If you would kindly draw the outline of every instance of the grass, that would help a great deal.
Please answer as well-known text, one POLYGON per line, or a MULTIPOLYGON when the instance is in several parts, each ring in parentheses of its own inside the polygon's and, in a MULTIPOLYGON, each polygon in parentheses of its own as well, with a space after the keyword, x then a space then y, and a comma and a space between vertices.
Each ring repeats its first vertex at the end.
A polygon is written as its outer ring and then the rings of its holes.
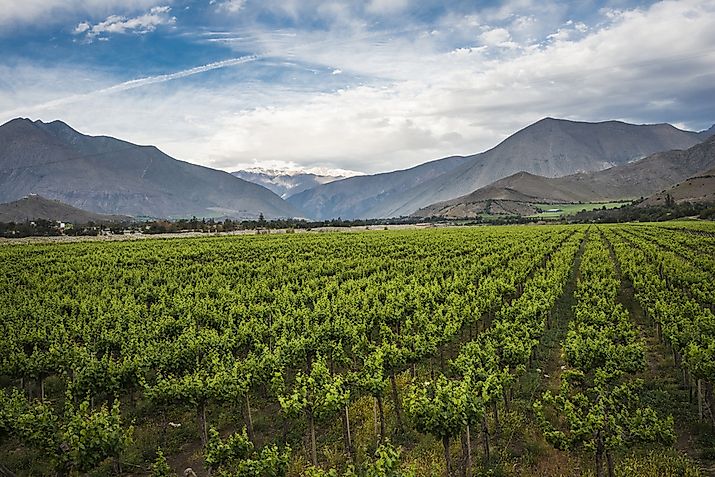
POLYGON ((550 204, 546 203, 536 204, 536 206, 545 211, 534 215, 531 217, 546 218, 558 218, 564 215, 572 215, 584 210, 588 211, 603 208, 610 209, 619 208, 632 202, 629 201, 620 201, 616 202, 602 202, 580 203, 558 204, 550 204), (545 212, 550 209, 558 209, 558 212, 545 212))

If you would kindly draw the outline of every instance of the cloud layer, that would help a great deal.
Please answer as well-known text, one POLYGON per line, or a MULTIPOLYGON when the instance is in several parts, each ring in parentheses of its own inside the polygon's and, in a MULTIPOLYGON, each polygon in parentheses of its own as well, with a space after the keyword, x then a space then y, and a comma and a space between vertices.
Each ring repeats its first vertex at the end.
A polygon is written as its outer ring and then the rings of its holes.
POLYGON ((133 11, 80 23, 74 38, 109 38, 108 45, 134 31, 162 42, 181 40, 229 61, 196 61, 192 68, 163 66, 164 73, 133 79, 96 65, 42 64, 25 57, 0 68, 0 122, 19 115, 50 119, 60 118, 89 133, 110 134, 141 143, 154 143, 175 157, 228 170, 276 161, 370 172, 390 170, 453 154, 471 154, 485 149, 522 127, 547 115, 584 120, 620 119, 635 122, 670 122, 692 128, 707 128, 715 118, 715 57, 715 4, 708 0, 688 0, 612 6, 606 3, 585 10, 571 11, 563 2, 512 0, 474 11, 459 3, 444 9, 428 1, 374 0, 370 2, 266 0, 258 5, 249 0, 195 4, 137 5, 133 11), (153 28, 175 22, 173 36, 153 28), (203 24, 189 24, 200 16, 203 24))
POLYGON ((77 14, 107 16, 114 12, 123 12, 149 8, 155 5, 155 0, 24 0, 20 1, 9 0, 1 2, 0 11, 0 27, 8 28, 13 26, 24 27, 28 24, 51 23, 65 20, 77 14))

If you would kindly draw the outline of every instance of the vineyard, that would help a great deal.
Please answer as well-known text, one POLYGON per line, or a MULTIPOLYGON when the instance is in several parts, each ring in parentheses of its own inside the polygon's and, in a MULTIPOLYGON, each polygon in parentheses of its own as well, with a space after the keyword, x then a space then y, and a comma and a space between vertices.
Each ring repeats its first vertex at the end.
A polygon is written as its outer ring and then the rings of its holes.
POLYGON ((317 233, 1 246, 0 260, 0 475, 293 476, 330 477, 526 475, 715 476, 715 224, 675 222, 662 224, 465 227, 350 233, 317 233))

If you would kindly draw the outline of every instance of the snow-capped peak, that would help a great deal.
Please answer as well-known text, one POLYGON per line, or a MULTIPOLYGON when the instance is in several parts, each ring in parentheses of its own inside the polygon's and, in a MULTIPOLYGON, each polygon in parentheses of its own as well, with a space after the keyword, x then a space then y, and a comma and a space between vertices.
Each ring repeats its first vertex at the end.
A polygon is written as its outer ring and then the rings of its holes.
POLYGON ((295 176, 305 174, 312 174, 318 176, 338 178, 343 178, 364 175, 364 173, 351 170, 321 166, 305 167, 293 162, 277 161, 270 161, 258 163, 258 161, 254 161, 254 165, 240 169, 245 172, 257 174, 264 174, 270 176, 295 176))

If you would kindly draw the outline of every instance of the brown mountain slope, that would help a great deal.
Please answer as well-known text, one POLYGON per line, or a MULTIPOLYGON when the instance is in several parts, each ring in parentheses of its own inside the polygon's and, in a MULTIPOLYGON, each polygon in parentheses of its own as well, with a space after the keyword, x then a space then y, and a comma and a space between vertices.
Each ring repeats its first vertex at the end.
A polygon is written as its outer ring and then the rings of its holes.
POLYGON ((90 222, 122 222, 131 220, 131 217, 126 216, 98 214, 86 211, 55 200, 51 200, 37 195, 32 195, 13 202, 4 204, 0 204, 0 222, 6 223, 13 222, 17 223, 40 219, 67 222, 79 224, 84 224, 90 222))
POLYGON ((645 197, 668 188, 702 171, 715 166, 715 135, 704 142, 684 151, 672 151, 654 154, 642 160, 596 172, 575 174, 558 178, 549 178, 523 172, 512 175, 464 196, 452 200, 436 203, 419 210, 413 215, 420 216, 454 216, 455 210, 472 210, 464 204, 476 204, 472 209, 481 208, 484 201, 493 200, 507 200, 525 203, 553 203, 607 201, 645 197))
POLYGON ((653 195, 638 205, 640 207, 645 207, 657 205, 664 205, 669 199, 679 203, 687 202, 696 203, 710 202, 715 203, 715 168, 711 168, 683 181, 671 188, 653 195))

